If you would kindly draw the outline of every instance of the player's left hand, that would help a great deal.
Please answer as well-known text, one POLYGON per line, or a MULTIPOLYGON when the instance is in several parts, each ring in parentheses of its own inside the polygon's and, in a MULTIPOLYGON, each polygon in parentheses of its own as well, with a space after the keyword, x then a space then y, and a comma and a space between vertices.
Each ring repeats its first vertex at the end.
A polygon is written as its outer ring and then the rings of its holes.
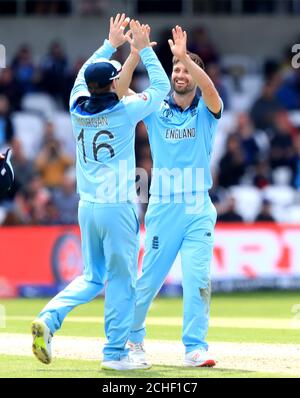
MULTIPOLYGON (((138 57, 139 57, 139 52, 137 48, 133 45, 132 33, 129 29, 125 36, 127 37, 127 40, 130 44, 130 49, 131 55, 138 57)), ((150 41, 150 36, 151 30, 150 26, 147 24, 142 24, 142 27, 145 31, 150 41)), ((157 42, 153 41, 154 42, 150 42, 150 46, 153 47, 157 45, 157 42)))
POLYGON ((169 39, 168 42, 173 55, 179 59, 181 59, 185 57, 187 52, 187 47, 186 49, 187 41, 187 35, 186 31, 183 31, 181 27, 177 25, 176 26, 176 27, 172 29, 173 40, 169 39))
POLYGON ((110 42, 113 47, 116 48, 124 44, 127 40, 126 36, 124 32, 130 21, 130 18, 126 17, 126 16, 123 12, 123 14, 118 13, 115 18, 111 17, 110 20, 109 43, 110 42))

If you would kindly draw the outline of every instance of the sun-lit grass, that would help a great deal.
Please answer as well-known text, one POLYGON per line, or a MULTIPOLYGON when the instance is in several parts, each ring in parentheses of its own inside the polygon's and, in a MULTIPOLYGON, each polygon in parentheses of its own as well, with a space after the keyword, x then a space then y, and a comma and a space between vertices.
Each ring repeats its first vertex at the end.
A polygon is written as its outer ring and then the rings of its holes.
MULTIPOLYGON (((230 327, 230 319, 235 320, 239 318, 258 320, 292 320, 295 315, 292 311, 294 305, 300 303, 300 292, 270 292, 235 293, 231 294, 215 294, 212 299, 211 314, 212 318, 225 318, 227 327, 213 327, 209 329, 208 341, 217 342, 244 342, 280 344, 300 344, 300 336, 299 329, 280 329, 247 327, 243 328, 230 327)), ((96 361, 61 359, 57 358, 50 366, 44 366, 32 357, 13 356, 0 355, 0 377, 45 378, 64 377, 68 378, 143 377, 151 378, 186 377, 192 378, 239 377, 255 378, 260 377, 286 377, 286 375, 253 372, 242 370, 223 369, 218 367, 211 369, 192 369, 180 367, 162 366, 154 366, 150 371, 141 371, 120 373, 100 371, 100 362, 96 361)), ((182 302, 181 298, 159 298, 154 301, 149 313, 149 319, 162 320, 162 325, 150 323, 147 328, 147 339, 158 340, 181 340, 181 332, 182 302), (174 319, 180 320, 177 325, 174 319)), ((104 305, 103 298, 98 298, 92 302, 77 308, 68 316, 58 334, 66 336, 99 337, 104 337, 103 313, 104 305), (79 322, 74 320, 85 317, 89 317, 89 321, 79 322)), ((6 328, 0 329, 0 333, 30 333, 30 323, 48 301, 47 299, 14 299, 1 301, 7 315, 6 328)))

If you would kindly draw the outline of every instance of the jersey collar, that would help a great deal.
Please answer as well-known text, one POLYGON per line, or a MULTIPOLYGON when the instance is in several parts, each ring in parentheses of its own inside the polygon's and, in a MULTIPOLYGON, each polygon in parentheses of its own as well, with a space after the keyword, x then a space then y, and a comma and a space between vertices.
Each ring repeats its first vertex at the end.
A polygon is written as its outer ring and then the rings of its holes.
POLYGON ((197 107, 200 99, 200 95, 196 93, 193 99, 191 104, 188 108, 184 109, 177 105, 174 99, 172 94, 166 98, 165 102, 166 101, 170 107, 171 108, 173 108, 181 112, 185 111, 186 110, 190 110, 190 111, 197 107))
POLYGON ((79 106, 82 114, 87 115, 95 114, 99 113, 116 105, 119 101, 119 100, 116 94, 112 92, 111 92, 100 95, 91 95, 91 97, 86 97, 83 102, 79 102, 79 106))

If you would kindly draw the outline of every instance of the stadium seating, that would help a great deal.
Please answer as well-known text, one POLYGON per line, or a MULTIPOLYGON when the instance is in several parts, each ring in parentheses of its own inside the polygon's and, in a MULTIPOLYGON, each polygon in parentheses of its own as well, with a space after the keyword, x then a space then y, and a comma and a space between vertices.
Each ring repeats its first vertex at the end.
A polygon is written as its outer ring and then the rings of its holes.
POLYGON ((62 148, 64 152, 73 158, 75 158, 76 150, 76 146, 72 130, 70 115, 68 112, 60 111, 56 111, 53 115, 52 121, 54 125, 55 134, 56 136, 62 144, 62 148))
POLYGON ((220 160, 224 153, 226 144, 227 138, 230 133, 235 130, 236 126, 236 116, 234 112, 228 111, 224 111, 222 116, 218 124, 215 138, 215 142, 214 149, 212 154, 211 165, 212 170, 216 170, 220 160))
POLYGON ((300 126, 300 111, 291 111, 288 116, 291 123, 295 126, 299 128, 300 126))
POLYGON ((294 206, 290 206, 285 213, 284 219, 283 221, 288 223, 295 224, 299 224, 300 222, 300 206, 298 205, 292 205, 294 206))
POLYGON ((12 122, 14 126, 15 130, 16 138, 20 140, 23 148, 24 154, 29 160, 34 160, 39 152, 43 137, 44 125, 43 120, 39 116, 32 114, 21 112, 15 112, 12 116, 12 122))
POLYGON ((276 221, 281 222, 289 222, 291 218, 291 209, 295 202, 296 194, 295 196, 295 191, 292 187, 288 186, 281 185, 273 185, 267 187, 263 190, 263 194, 264 198, 268 199, 272 204, 272 214, 276 221))
POLYGON ((235 199, 236 211, 240 214, 245 221, 250 222, 254 221, 260 210, 262 201, 262 197, 261 192, 258 188, 251 186, 235 186, 230 189, 231 196, 235 199))
POLYGON ((57 107, 54 101, 51 96, 45 93, 30 93, 23 97, 21 105, 23 110, 37 114, 48 120, 53 118, 53 115, 57 107))

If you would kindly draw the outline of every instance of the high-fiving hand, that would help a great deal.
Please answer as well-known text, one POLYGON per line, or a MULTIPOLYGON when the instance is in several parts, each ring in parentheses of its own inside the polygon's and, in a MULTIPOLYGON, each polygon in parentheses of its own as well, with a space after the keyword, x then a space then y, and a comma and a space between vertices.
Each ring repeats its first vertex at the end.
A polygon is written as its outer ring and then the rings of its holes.
MULTIPOLYGON (((146 47, 150 47, 151 45, 149 36, 150 32, 150 27, 147 25, 141 25, 139 21, 135 20, 131 20, 130 23, 130 34, 127 39, 131 45, 133 47, 139 51, 144 48, 146 47)), ((154 45, 157 43, 151 43, 154 45)))
POLYGON ((125 43, 128 39, 128 32, 125 34, 124 32, 129 23, 130 19, 123 13, 123 14, 118 13, 115 18, 111 17, 110 20, 109 43, 110 42, 113 47, 116 48, 120 46, 125 43))
MULTIPOLYGON (((128 33, 129 38, 128 40, 130 44, 130 48, 131 54, 138 56, 139 56, 138 51, 139 51, 138 49, 134 47, 133 42, 132 33, 130 29, 127 33, 128 33)), ((148 35, 149 39, 150 40, 150 36, 151 30, 150 26, 147 24, 141 24, 142 28, 145 29, 146 34, 148 35)), ((153 41, 150 41, 150 44, 151 47, 153 47, 157 45, 157 42, 153 41)))
POLYGON ((173 40, 169 39, 168 42, 171 50, 174 56, 180 59, 184 58, 187 52, 187 35, 186 31, 183 31, 181 27, 177 25, 176 26, 176 27, 172 29, 173 40))

